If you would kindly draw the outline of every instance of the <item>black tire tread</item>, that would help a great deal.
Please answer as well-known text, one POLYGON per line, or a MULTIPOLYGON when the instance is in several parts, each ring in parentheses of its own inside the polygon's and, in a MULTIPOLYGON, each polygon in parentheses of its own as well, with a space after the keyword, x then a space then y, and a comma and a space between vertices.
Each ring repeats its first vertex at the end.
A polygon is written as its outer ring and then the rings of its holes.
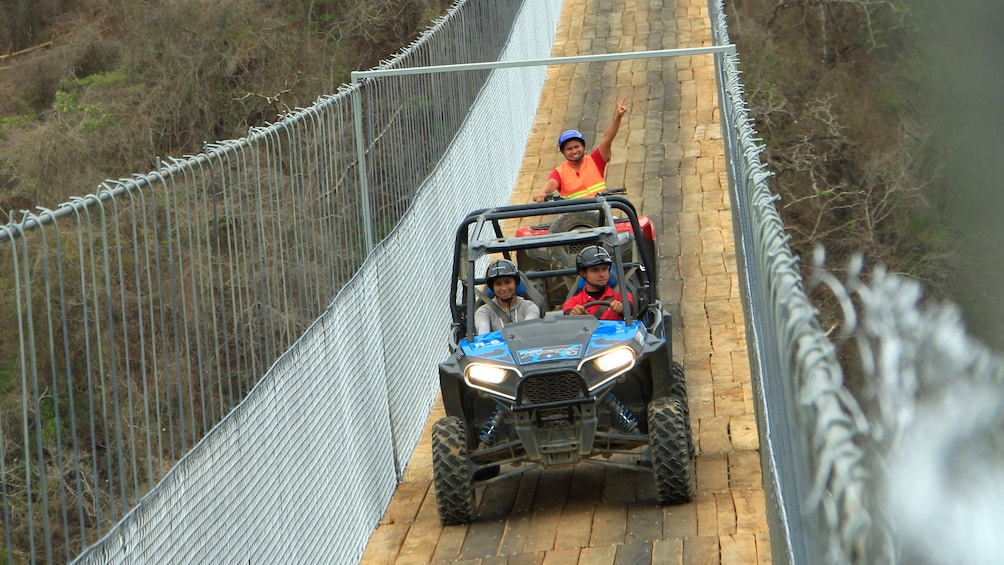
POLYGON ((691 502, 695 494, 695 488, 693 463, 689 448, 691 442, 689 422, 686 418, 680 399, 669 397, 657 399, 651 402, 648 409, 649 439, 651 450, 652 464, 660 503, 668 505, 691 502))
POLYGON ((432 429, 432 452, 434 483, 439 514, 442 525, 463 524, 473 521, 475 512, 475 500, 471 469, 469 461, 465 423, 457 417, 445 417, 434 423, 432 429))
POLYGON ((550 225, 550 232, 555 233, 571 231, 578 228, 593 228, 599 226, 597 213, 593 212, 569 212, 559 215, 550 225))
POLYGON ((687 428, 688 452, 692 458, 695 454, 695 447, 693 441, 688 399, 685 376, 683 366, 675 361, 671 361, 671 375, 669 389, 669 396, 680 400, 687 428))

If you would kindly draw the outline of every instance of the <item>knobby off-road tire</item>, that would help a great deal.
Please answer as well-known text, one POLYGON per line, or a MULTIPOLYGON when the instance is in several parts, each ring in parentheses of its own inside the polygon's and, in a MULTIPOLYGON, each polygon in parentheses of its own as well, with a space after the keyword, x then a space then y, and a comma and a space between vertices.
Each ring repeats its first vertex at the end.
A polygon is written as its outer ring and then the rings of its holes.
POLYGON ((653 469, 660 503, 666 505, 687 503, 693 499, 695 493, 694 470, 689 448, 690 427, 681 403, 679 399, 670 397, 657 399, 651 402, 648 409, 649 439, 653 469))
POLYGON ((671 376, 669 389, 670 397, 680 400, 687 429, 686 435, 688 442, 688 452, 691 458, 695 455, 695 449, 693 441, 689 407, 684 370, 682 365, 675 361, 671 361, 671 376))
POLYGON ((550 225, 549 232, 554 233, 565 232, 574 230, 594 228, 599 225, 599 218, 597 212, 570 212, 559 215, 550 225))
MULTIPOLYGON (((549 226, 549 233, 561 233, 594 228, 599 225, 598 212, 570 212, 559 215, 549 226)), ((567 246, 548 247, 553 259, 553 268, 574 268, 579 248, 572 249, 567 246)))
POLYGON ((434 423, 432 430, 432 451, 434 482, 440 519, 443 525, 462 524, 473 521, 475 512, 475 498, 464 423, 458 417, 445 417, 434 423))
POLYGON ((692 458, 695 453, 695 448, 693 443, 688 399, 685 376, 683 366, 674 360, 668 359, 668 354, 663 356, 660 351, 660 355, 655 356, 652 361, 653 381, 653 400, 658 398, 667 397, 678 399, 681 403, 687 427, 688 451, 692 458))

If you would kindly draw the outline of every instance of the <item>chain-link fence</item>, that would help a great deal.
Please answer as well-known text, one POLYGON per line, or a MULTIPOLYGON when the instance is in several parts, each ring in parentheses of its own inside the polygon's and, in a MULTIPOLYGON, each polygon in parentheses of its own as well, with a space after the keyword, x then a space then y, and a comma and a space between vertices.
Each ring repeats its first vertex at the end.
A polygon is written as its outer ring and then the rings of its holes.
MULTIPOLYGON (((860 256, 851 261, 845 283, 823 269, 823 251, 817 253, 810 288, 832 292, 844 308, 839 333, 833 338, 821 328, 799 271, 767 183, 770 174, 759 158, 761 151, 742 95, 737 57, 725 54, 718 62, 722 126, 730 168, 730 181, 754 384, 774 560, 784 563, 985 563, 999 561, 1004 545, 998 533, 1004 525, 1004 490, 1000 479, 1004 474, 1004 381, 1004 363, 980 344, 967 337, 956 308, 945 305, 922 305, 920 284, 877 268, 865 283, 860 256), (850 369, 862 375, 863 385, 851 395, 844 374, 850 369)), ((729 43, 724 14, 719 0, 710 0, 715 44, 729 43)))
MULTIPOLYGON (((435 393, 435 364, 445 351, 447 319, 441 305, 452 228, 475 201, 483 207, 508 201, 543 81, 543 67, 367 79, 239 139, 208 145, 200 155, 168 160, 153 173, 103 183, 97 192, 50 210, 23 212, 0 230, 0 328, 0 429, 4 557, 8 562, 81 560, 86 562, 351 561, 358 558, 408 462, 435 393), (364 108, 363 145, 369 165, 360 177, 351 102, 356 95, 364 108), (496 139, 489 179, 478 139, 496 139), (365 223, 359 212, 363 200, 370 208, 365 223)), ((742 95, 736 56, 718 55, 722 125, 728 159, 774 558, 779 562, 992 562, 1000 552, 1001 511, 1001 360, 966 336, 956 309, 922 304, 918 283, 877 270, 863 283, 861 261, 851 263, 845 283, 825 272, 820 254, 811 288, 829 289, 845 308, 841 331, 831 339, 819 323, 787 241, 742 95), (848 392, 837 352, 858 362, 865 383, 857 397, 848 392)), ((547 57, 560 1, 514 3, 472 0, 460 3, 426 35, 385 64, 384 68, 547 57)), ((720 1, 709 0, 716 46, 729 43, 720 1)))
MULTIPOLYGON (((430 306, 446 283, 450 229, 474 202, 503 202, 513 188, 523 145, 500 142, 493 178, 485 180, 475 138, 526 139, 545 75, 539 68, 374 79, 339 91, 239 139, 207 145, 201 154, 167 161, 153 173, 103 183, 97 192, 52 209, 19 213, 0 229, 0 289, 0 413, 3 561, 69 561, 89 546, 88 561, 233 561, 243 554, 271 562, 315 555, 341 562, 359 555, 411 453, 432 402, 436 357, 445 350, 445 313, 430 306), (352 97, 361 97, 370 223, 363 223, 352 97), (367 240, 384 242, 367 258, 367 240)), ((548 57, 558 5, 470 0, 458 3, 424 35, 381 68, 548 57)))

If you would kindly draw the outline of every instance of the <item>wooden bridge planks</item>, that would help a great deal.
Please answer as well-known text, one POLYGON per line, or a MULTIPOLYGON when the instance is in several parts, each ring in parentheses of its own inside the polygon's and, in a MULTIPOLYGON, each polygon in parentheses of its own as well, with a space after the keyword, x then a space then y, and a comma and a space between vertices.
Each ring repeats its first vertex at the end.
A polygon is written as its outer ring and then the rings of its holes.
MULTIPOLYGON (((442 527, 439 522, 431 479, 431 450, 428 426, 381 524, 375 530, 361 562, 368 564, 463 563, 486 565, 594 563, 768 564, 771 560, 757 434, 739 288, 712 57, 698 56, 669 59, 637 60, 603 64, 601 74, 590 78, 582 66, 550 67, 512 202, 528 203, 560 156, 553 146, 559 132, 570 127, 600 133, 609 121, 615 97, 627 96, 630 111, 617 139, 607 176, 608 186, 626 186, 633 202, 652 220, 659 236, 661 274, 660 295, 674 315, 674 351, 685 367, 696 447, 697 498, 691 504, 661 507, 655 503, 654 482, 650 475, 594 465, 539 471, 487 486, 478 493, 479 519, 471 525, 442 527)), ((711 45, 706 0, 565 0, 553 56, 711 45)), ((429 423, 444 414, 438 401, 429 423)))

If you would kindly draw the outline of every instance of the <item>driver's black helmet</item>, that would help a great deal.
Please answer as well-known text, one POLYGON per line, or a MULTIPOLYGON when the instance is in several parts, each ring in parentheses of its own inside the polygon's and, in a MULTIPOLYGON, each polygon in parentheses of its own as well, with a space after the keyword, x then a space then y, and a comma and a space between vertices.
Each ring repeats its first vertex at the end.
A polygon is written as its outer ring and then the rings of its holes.
POLYGON ((492 289, 495 281, 498 277, 508 276, 516 278, 517 282, 519 281, 519 271, 517 267, 512 261, 505 259, 499 259, 492 262, 489 266, 486 272, 486 285, 488 289, 492 289))
POLYGON ((607 250, 601 246, 594 245, 585 248, 580 251, 576 258, 576 269, 581 270, 592 266, 604 264, 608 265, 612 265, 613 261, 611 256, 607 250))

